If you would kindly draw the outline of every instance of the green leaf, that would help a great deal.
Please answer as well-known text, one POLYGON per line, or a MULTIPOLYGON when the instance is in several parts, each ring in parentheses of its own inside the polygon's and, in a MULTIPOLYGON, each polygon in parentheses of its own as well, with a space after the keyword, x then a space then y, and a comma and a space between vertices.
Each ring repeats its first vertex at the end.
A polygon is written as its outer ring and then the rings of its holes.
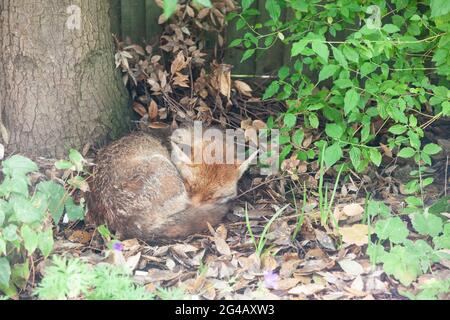
POLYGON ((343 89, 348 88, 353 86, 353 84, 351 80, 349 79, 338 79, 333 82, 339 89, 343 89))
POLYGON ((72 162, 65 160, 60 160, 56 162, 55 161, 55 165, 56 169, 61 170, 67 170, 72 168, 73 166, 72 162))
POLYGON ((332 167, 335 164, 342 158, 343 154, 342 148, 340 147, 339 143, 336 143, 326 148, 324 154, 324 160, 327 167, 328 168, 332 167))
POLYGON ((450 249, 450 223, 446 223, 444 227, 444 232, 442 236, 436 237, 433 238, 433 242, 435 245, 436 249, 450 249))
POLYGON ((9 262, 7 258, 3 257, 1 258, 0 259, 0 285, 5 286, 9 286, 9 283, 11 274, 11 270, 9 262))
POLYGON ((178 1, 176 0, 164 0, 163 3, 163 9, 164 15, 167 19, 171 17, 176 10, 178 1))
POLYGON ((382 156, 378 149, 372 148, 371 148, 369 152, 370 159, 377 167, 380 166, 382 160, 382 156))
POLYGON ((425 145, 424 149, 423 147, 423 152, 429 155, 433 155, 437 154, 442 151, 442 149, 439 145, 432 143, 425 145))
POLYGON ((242 63, 243 62, 247 60, 251 57, 253 56, 256 51, 255 49, 249 49, 245 51, 242 58, 240 62, 242 63))
POLYGON ((34 162, 27 158, 19 155, 14 155, 3 162, 3 170, 4 174, 13 177, 20 177, 32 172, 37 172, 39 168, 34 162))
POLYGON ((324 63, 328 63, 329 51, 328 46, 324 43, 319 40, 317 40, 312 42, 312 50, 321 58, 326 62, 324 63))
POLYGON ((429 235, 433 237, 437 236, 442 232, 443 228, 443 223, 442 219, 432 214, 426 213, 416 213, 411 216, 412 222, 414 229, 418 232, 423 235, 429 235))
POLYGON ((449 13, 450 11, 450 2, 447 0, 431 0, 430 4, 431 8, 431 16, 432 18, 445 15, 449 13))
POLYGON ((43 218, 43 212, 34 204, 28 199, 23 197, 15 197, 13 203, 13 207, 16 218, 21 222, 29 224, 29 223, 33 223, 39 221, 43 218))
POLYGON ((266 90, 263 96, 263 100, 266 100, 274 96, 279 90, 280 86, 278 81, 273 81, 266 89, 266 90))
POLYGON ((284 116, 284 123, 285 127, 289 128, 289 129, 294 127, 296 124, 297 120, 297 116, 293 114, 289 113, 286 113, 284 116))
POLYGON ((291 51, 291 57, 294 57, 302 53, 304 49, 305 49, 309 42, 309 40, 303 39, 299 41, 294 43, 293 43, 291 51))
POLYGON ((242 10, 244 11, 248 9, 253 4, 255 0, 242 0, 242 10))
POLYGON ((44 194, 48 202, 48 209, 53 218, 55 224, 58 224, 61 217, 62 217, 65 203, 67 198, 69 197, 67 193, 64 188, 60 185, 52 181, 45 181, 38 184, 36 188, 38 192, 44 194))
POLYGON ((396 25, 392 24, 387 24, 382 27, 382 28, 385 32, 390 33, 394 33, 400 31, 400 30, 396 25))
POLYGON ((413 157, 416 153, 417 152, 413 149, 409 147, 408 147, 401 149, 397 156, 403 158, 409 158, 413 157))
POLYGON ((81 154, 77 150, 73 149, 71 149, 69 153, 69 158, 71 162, 75 165, 77 171, 83 171, 83 164, 85 161, 85 160, 81 154))
POLYGON ((265 3, 265 7, 267 10, 270 16, 274 21, 278 21, 280 17, 281 13, 281 10, 278 0, 266 0, 265 3))
POLYGON ((343 53, 347 60, 357 63, 359 63, 359 55, 356 50, 355 50, 347 45, 343 47, 343 53))
POLYGON ((336 61, 345 69, 349 68, 348 67, 348 64, 346 59, 344 55, 338 48, 334 47, 332 47, 332 49, 333 55, 336 61))
POLYGON ((418 276, 421 272, 420 262, 416 255, 413 254, 403 246, 396 246, 388 253, 384 254, 382 258, 384 271, 388 274, 393 276, 401 282, 405 286, 409 286, 418 276))
POLYGON ((337 140, 339 140, 342 136, 344 133, 344 129, 340 126, 337 124, 327 124, 326 127, 325 131, 328 136, 337 140))
POLYGON ((194 0, 193 2, 207 8, 212 8, 212 4, 210 0, 194 0))
POLYGON ((319 126, 319 121, 318 116, 314 113, 310 113, 308 117, 310 125, 312 126, 310 127, 317 129, 319 126))
POLYGON ((10 224, 3 229, 2 233, 4 240, 8 241, 9 242, 13 242, 20 239, 17 233, 17 226, 13 224, 10 224))
POLYGON ((352 164, 357 171, 361 163, 361 155, 362 153, 360 149, 356 147, 352 147, 349 153, 352 164))
POLYGON ((375 227, 375 231, 378 237, 383 240, 389 239, 392 243, 403 243, 406 239, 409 234, 409 232, 403 221, 398 217, 394 217, 386 219, 377 221, 375 227))
POLYGON ((370 62, 366 62, 361 66, 360 71, 362 76, 365 76, 370 74, 378 68, 379 67, 375 64, 370 62))
POLYGON ((27 250, 29 255, 32 255, 36 249, 38 244, 38 234, 27 225, 23 225, 21 229, 21 234, 24 241, 24 245, 26 250, 27 250))
POLYGON ((391 127, 390 127, 388 131, 396 135, 398 135, 402 134, 407 131, 407 127, 403 125, 395 125, 391 127))
POLYGON ((67 200, 65 207, 67 215, 70 221, 83 220, 84 218, 85 211, 82 205, 76 205, 71 197, 70 196, 67 200))
POLYGON ((346 115, 347 115, 352 111, 355 109, 358 104, 360 97, 360 96, 356 90, 352 88, 346 92, 344 100, 344 110, 346 115))
POLYGON ((319 74, 319 79, 318 81, 320 82, 333 76, 340 67, 336 65, 327 65, 322 68, 319 74))
MULTIPOLYGON (((292 138, 293 143, 297 145, 299 147, 301 147, 305 135, 303 130, 301 129, 298 130, 297 129, 292 138)), ((1 223, 0 225, 1 227, 1 223)))
POLYGON ((53 249, 54 244, 53 233, 52 229, 50 228, 45 231, 40 233, 39 236, 38 243, 38 247, 44 257, 47 258, 50 254, 53 249))
POLYGON ((283 66, 283 67, 279 69, 278 74, 278 76, 280 80, 284 80, 289 76, 290 72, 289 67, 285 66, 283 66))

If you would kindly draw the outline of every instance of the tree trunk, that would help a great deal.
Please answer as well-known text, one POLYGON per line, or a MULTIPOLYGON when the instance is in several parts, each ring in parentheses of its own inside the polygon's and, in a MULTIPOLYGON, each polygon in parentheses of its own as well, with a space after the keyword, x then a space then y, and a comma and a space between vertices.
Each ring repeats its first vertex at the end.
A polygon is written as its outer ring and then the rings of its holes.
POLYGON ((8 154, 18 152, 34 156, 60 157, 70 148, 81 148, 85 143, 102 141, 106 138, 114 138, 121 134, 129 125, 128 95, 122 83, 119 71, 115 69, 113 43, 110 31, 109 8, 109 0, 0 0, 0 136, 3 143, 7 145, 8 154))

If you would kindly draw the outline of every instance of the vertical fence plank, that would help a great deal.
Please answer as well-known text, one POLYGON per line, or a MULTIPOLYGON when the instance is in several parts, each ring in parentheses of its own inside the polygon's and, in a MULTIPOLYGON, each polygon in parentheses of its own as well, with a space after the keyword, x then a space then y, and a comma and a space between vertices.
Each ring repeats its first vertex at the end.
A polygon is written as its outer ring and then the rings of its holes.
POLYGON ((122 21, 122 38, 130 37, 133 42, 141 43, 145 40, 146 36, 146 27, 145 29, 146 21, 146 5, 145 0, 122 0, 121 5, 122 21))
POLYGON ((110 11, 111 29, 111 33, 115 35, 120 38, 121 36, 121 1, 123 0, 110 0, 110 11))
MULTIPOLYGON (((255 60, 256 62, 255 71, 257 75, 269 75, 277 72, 280 67, 283 66, 284 59, 283 58, 283 53, 284 45, 277 41, 277 43, 269 49, 264 51, 259 52, 259 54, 255 60)), ((265 0, 258 0, 258 8, 261 14, 258 19, 261 24, 271 19, 269 14, 265 8, 265 0)), ((267 28, 260 29, 264 35, 272 31, 267 28)), ((283 15, 280 19, 284 19, 283 15)))
POLYGON ((161 34, 162 30, 161 26, 158 23, 158 18, 162 13, 162 9, 157 6, 154 0, 145 0, 145 15, 146 13, 145 19, 146 41, 151 44, 157 43, 158 39, 156 38, 161 34))

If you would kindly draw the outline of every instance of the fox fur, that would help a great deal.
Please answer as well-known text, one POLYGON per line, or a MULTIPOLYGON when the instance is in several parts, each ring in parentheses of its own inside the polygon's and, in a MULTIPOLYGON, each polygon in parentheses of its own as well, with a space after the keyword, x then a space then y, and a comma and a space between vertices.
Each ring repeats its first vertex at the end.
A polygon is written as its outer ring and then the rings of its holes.
POLYGON ((87 220, 98 225, 104 223, 122 239, 137 238, 147 241, 151 241, 166 238, 180 238, 203 231, 207 228, 207 222, 214 226, 219 223, 229 210, 233 199, 237 194, 237 182, 248 167, 254 156, 241 163, 226 164, 214 163, 208 164, 204 162, 194 163, 193 159, 197 152, 202 152, 206 145, 193 145, 189 143, 193 136, 192 128, 179 129, 167 140, 150 133, 139 132, 130 134, 111 144, 99 152, 96 159, 96 164, 90 184, 90 192, 87 197, 89 210, 87 220), (182 145, 191 145, 191 158, 182 151, 182 145))

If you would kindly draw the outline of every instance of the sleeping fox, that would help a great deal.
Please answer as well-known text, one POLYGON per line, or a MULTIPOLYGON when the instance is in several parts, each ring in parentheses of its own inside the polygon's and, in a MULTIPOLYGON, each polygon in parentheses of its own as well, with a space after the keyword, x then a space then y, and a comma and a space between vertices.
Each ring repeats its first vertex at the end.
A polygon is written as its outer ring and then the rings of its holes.
POLYGON ((98 153, 88 196, 88 211, 87 221, 96 224, 106 223, 111 230, 115 231, 120 238, 137 238, 147 241, 162 238, 178 238, 206 230, 207 222, 216 226, 230 209, 231 201, 237 194, 237 182, 257 155, 256 151, 245 161, 229 163, 216 163, 209 161, 194 161, 200 153, 218 141, 193 143, 193 128, 176 129, 168 141, 153 134, 140 132, 128 135, 106 147, 98 153), (183 152, 187 145, 189 153, 183 152))

